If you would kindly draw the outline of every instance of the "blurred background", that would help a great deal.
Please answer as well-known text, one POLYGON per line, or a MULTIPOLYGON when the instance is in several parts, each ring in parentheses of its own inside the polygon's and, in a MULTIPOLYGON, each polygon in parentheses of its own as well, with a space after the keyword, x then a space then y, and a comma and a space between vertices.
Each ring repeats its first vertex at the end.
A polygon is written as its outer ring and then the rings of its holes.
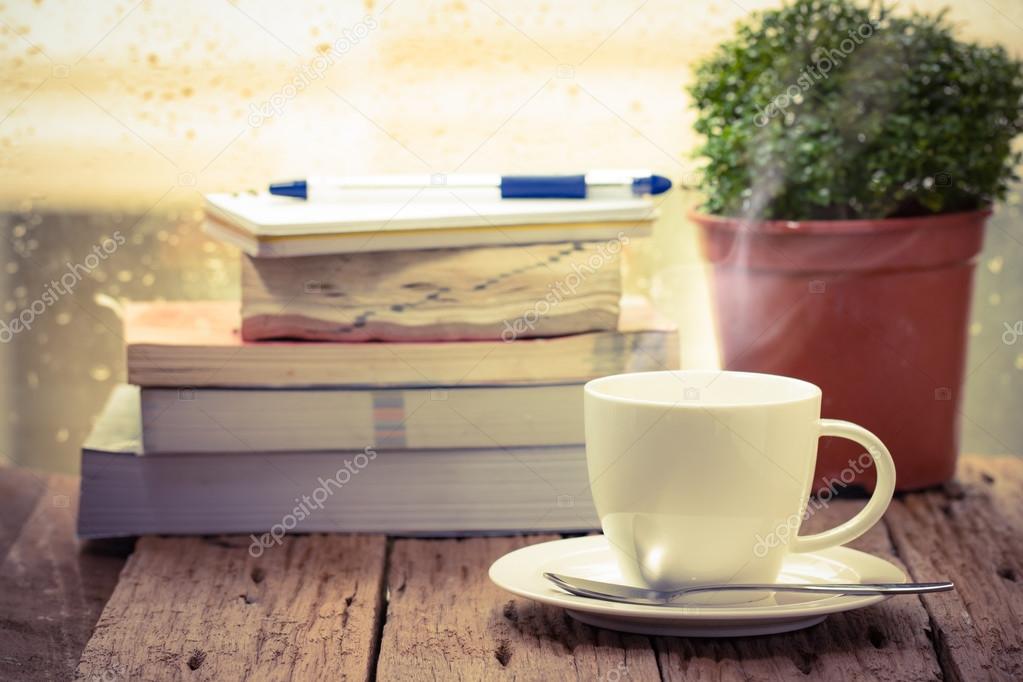
MULTIPOLYGON (((0 460, 54 471, 77 472, 79 447, 110 390, 125 377, 118 309, 124 300, 236 298, 239 293, 237 252, 205 237, 199 229, 202 193, 263 187, 269 181, 313 174, 499 172, 579 172, 591 168, 649 167, 684 186, 693 184, 693 117, 685 91, 692 64, 730 34, 736 19, 776 1, 527 2, 504 0, 320 2, 7 2, 0 7, 0 320, 7 321, 40 301, 30 330, 0 337, 0 460), (47 297, 49 283, 96 252, 102 262, 68 294, 47 297), (108 254, 101 244, 119 234, 124 241, 108 254)), ((996 210, 977 271, 963 426, 963 450, 982 453, 1023 453, 1023 219, 1018 186, 996 210)), ((712 367, 717 361, 704 268, 685 212, 700 201, 693 191, 668 194, 653 239, 630 255, 627 288, 651 295, 662 310, 681 324, 683 367, 712 367)), ((1018 58, 1023 47, 1023 4, 1013 0, 981 0, 949 7, 961 38, 1003 45, 1018 58)), ((896 11, 941 9, 943 2, 901 2, 896 11)))

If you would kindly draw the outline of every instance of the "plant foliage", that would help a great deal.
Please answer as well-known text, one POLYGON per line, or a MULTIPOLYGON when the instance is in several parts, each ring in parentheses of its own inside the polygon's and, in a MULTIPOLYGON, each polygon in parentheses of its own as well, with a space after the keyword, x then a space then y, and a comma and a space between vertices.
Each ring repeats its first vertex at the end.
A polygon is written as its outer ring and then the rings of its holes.
POLYGON ((1012 151, 1012 140, 1023 128, 1023 65, 1001 49, 956 40, 943 13, 936 15, 893 16, 884 6, 863 6, 849 0, 796 0, 779 9, 756 13, 699 65, 690 92, 699 115, 694 128, 706 138, 698 153, 705 159, 701 188, 707 196, 704 210, 712 214, 786 220, 879 218, 956 212, 982 208, 1004 196, 1022 154, 1012 151))

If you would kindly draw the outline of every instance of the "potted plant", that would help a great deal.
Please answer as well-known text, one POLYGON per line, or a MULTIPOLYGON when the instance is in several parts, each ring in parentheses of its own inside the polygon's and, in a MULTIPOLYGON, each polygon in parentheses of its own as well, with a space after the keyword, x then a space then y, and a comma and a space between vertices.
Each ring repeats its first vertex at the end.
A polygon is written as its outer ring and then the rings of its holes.
MULTIPOLYGON (((954 474, 973 269, 992 204, 1004 195, 1021 157, 1010 145, 1023 126, 1023 70, 1001 47, 985 47, 955 39, 943 14, 895 16, 882 7, 864 7, 848 0, 797 0, 778 9, 755 14, 698 66, 690 90, 698 116, 695 127, 706 139, 698 152, 705 160, 701 185, 707 202, 690 217, 698 224, 706 257, 713 266, 712 288, 723 363, 725 368, 783 374, 809 379, 823 388, 825 416, 852 420, 871 428, 889 447, 897 463, 899 489, 916 489, 949 480, 954 474)), ((819 485, 872 484, 855 449, 827 440, 821 442, 817 472, 819 485)))

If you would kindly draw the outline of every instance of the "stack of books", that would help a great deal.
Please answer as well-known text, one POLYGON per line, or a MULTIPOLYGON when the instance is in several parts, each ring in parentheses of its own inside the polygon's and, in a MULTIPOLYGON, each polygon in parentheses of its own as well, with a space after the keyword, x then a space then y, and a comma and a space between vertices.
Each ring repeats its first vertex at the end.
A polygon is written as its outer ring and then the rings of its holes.
POLYGON ((674 328, 640 299, 622 297, 620 259, 631 241, 648 235, 655 212, 647 199, 501 200, 476 195, 396 196, 376 191, 331 204, 258 194, 207 196, 207 232, 242 249, 241 301, 135 303, 126 306, 124 320, 128 384, 116 389, 83 449, 80 536, 93 537, 146 534, 250 533, 271 541, 286 532, 379 532, 421 534, 590 529, 598 525, 588 490, 583 440, 582 383, 607 374, 678 367, 678 343, 674 328))

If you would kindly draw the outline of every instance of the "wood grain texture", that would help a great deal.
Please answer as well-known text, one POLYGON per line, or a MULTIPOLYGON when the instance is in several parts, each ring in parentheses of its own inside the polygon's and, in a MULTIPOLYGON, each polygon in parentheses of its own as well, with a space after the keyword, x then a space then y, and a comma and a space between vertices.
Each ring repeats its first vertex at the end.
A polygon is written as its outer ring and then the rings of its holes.
POLYGON ((268 547, 258 559, 249 554, 250 539, 237 536, 206 538, 141 538, 83 654, 77 672, 78 679, 103 679, 103 675, 132 680, 193 680, 368 679, 374 662, 378 620, 381 615, 386 539, 381 536, 285 536, 281 545, 268 547))
POLYGON ((557 535, 501 538, 473 538, 461 540, 396 540, 392 550, 388 583, 390 600, 377 669, 379 680, 635 680, 658 679, 657 663, 647 637, 600 630, 576 622, 563 611, 509 595, 490 582, 487 572, 491 563, 504 554, 522 546, 555 539, 557 535))
POLYGON ((119 545, 82 544, 75 537, 74 517, 78 498, 78 479, 60 475, 42 476, 45 486, 41 491, 37 490, 38 475, 4 469, 2 479, 10 497, 4 497, 0 504, 16 509, 23 506, 26 497, 35 497, 35 505, 0 564, 0 680, 45 680, 70 678, 80 655, 109 596, 113 591, 125 559, 119 545), (11 484, 23 486, 19 494, 11 484))
MULTIPOLYGON (((808 679, 845 680, 936 680, 940 672, 927 632, 928 617, 917 597, 896 598, 868 608, 829 616, 823 623, 805 630, 772 636, 729 639, 654 638, 663 680, 804 680, 808 679)), ((865 501, 838 499, 813 514, 805 524, 802 534, 823 530, 851 517, 865 501)), ((880 556, 903 568, 894 552, 885 527, 881 523, 851 545, 855 548, 880 556)))
MULTIPOLYGON (((76 671, 79 679, 372 679, 584 679, 613 680, 847 679, 914 680, 1022 679, 1023 567, 1023 459, 963 457, 958 483, 939 490, 903 495, 894 502, 884 522, 853 545, 905 565, 914 580, 953 579, 957 593, 893 599, 875 607, 833 616, 815 628, 784 635, 726 640, 655 638, 622 634, 581 625, 561 611, 508 595, 488 581, 489 563, 510 550, 556 536, 393 541, 385 577, 386 540, 381 537, 293 536, 253 560, 245 538, 142 538, 115 588, 125 545, 81 545, 73 537, 77 479, 0 469, 0 490, 8 495, 0 516, 0 527, 13 536, 0 566, 0 680, 67 679, 76 671), (90 641, 92 628, 109 593, 114 592, 90 641), (384 583, 391 595, 384 625, 384 583)), ((810 518, 807 531, 819 530, 853 514, 862 501, 837 501, 810 518)))
POLYGON ((923 601, 931 619, 932 638, 947 681, 988 679, 1023 680, 1023 460, 1012 457, 987 458, 969 457, 961 460, 957 482, 939 490, 902 497, 894 502, 886 517, 895 545, 915 580, 951 579, 957 585, 956 593, 926 596, 923 601))

